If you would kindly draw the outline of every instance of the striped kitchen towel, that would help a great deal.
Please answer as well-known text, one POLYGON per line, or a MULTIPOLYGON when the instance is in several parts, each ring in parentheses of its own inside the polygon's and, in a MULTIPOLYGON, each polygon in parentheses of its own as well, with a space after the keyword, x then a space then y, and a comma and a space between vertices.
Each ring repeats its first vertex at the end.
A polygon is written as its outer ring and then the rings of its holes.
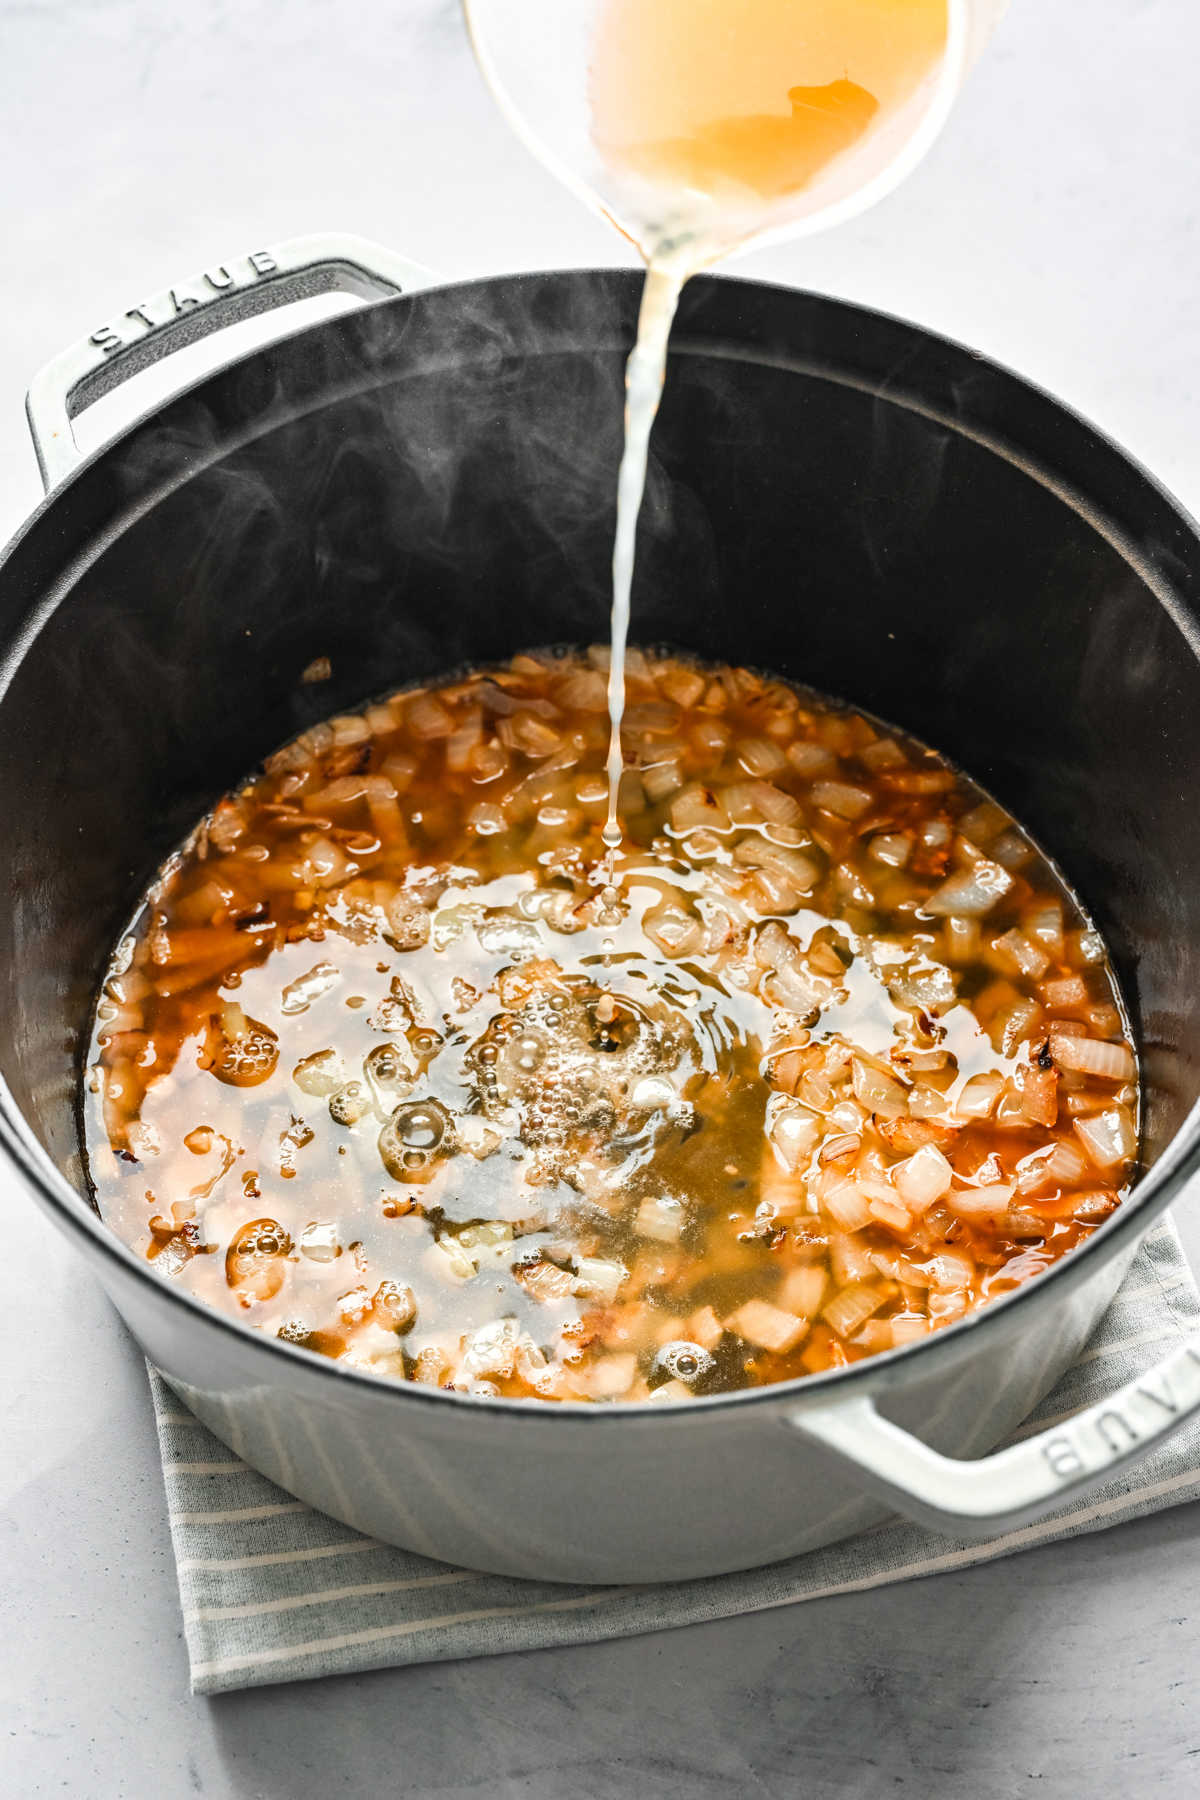
MULTIPOLYGON (((595 1641, 777 1607, 957 1568, 1108 1525, 1200 1497, 1200 1422, 1186 1426, 1146 1459, 1072 1508, 1031 1525, 967 1547, 907 1523, 886 1523, 859 1537, 769 1567, 687 1583, 597 1589, 526 1581, 454 1568, 365 1538, 291 1497, 240 1462, 186 1410, 156 1372, 151 1375, 194 1691, 201 1693, 379 1667, 595 1641)), ((1065 1417, 1128 1379, 1200 1327, 1200 1297, 1172 1225, 1164 1221, 1150 1234, 1092 1340, 1022 1432, 1065 1417)))

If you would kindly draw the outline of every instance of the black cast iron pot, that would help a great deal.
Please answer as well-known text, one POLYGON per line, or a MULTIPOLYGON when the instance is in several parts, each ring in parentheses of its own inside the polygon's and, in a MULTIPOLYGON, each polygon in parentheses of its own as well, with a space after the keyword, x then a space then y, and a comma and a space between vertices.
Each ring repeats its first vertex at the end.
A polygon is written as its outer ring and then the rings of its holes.
POLYGON ((599 1582, 690 1575, 760 1563, 858 1529, 881 1512, 875 1494, 963 1533, 1033 1516, 1140 1450, 1200 1403, 1200 1353, 1179 1352, 1152 1399, 1133 1387, 1056 1434, 972 1463, 1030 1410, 1078 1351, 1151 1223, 1196 1166, 1200 1077, 1200 664, 1200 542, 1190 521, 1144 473, 1082 420, 1008 373, 904 322, 811 295, 708 276, 688 284, 676 326, 639 545, 633 636, 780 672, 863 706, 930 741, 984 783, 1050 849, 1106 934, 1136 1023, 1146 1084, 1145 1168, 1136 1196, 1078 1251, 1033 1283, 930 1339, 840 1372, 673 1408, 544 1407, 389 1384, 260 1335, 170 1288, 110 1234, 82 1196, 74 1093, 91 996, 112 944, 144 882, 215 797, 302 726, 386 688, 533 645, 604 638, 622 390, 640 283, 633 273, 552 273, 413 292, 419 273, 372 246, 333 238, 292 244, 214 269, 99 330, 35 382, 30 413, 52 491, 0 566, 0 773, 7 877, 0 921, 0 1156, 86 1255, 149 1354, 200 1417, 264 1472, 365 1531, 463 1564, 599 1582), (241 312, 332 284, 395 297, 313 327, 222 369, 76 467, 68 415, 137 365, 241 312), (332 681, 314 688, 299 677, 316 656, 330 658, 332 681))

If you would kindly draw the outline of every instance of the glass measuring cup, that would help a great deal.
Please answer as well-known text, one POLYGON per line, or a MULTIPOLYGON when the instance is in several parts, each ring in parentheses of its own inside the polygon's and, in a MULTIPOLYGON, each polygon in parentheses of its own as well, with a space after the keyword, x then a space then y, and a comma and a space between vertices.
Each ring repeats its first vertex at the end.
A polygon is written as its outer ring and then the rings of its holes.
POLYGON ((738 249, 822 230, 874 204, 909 173, 937 137, 972 62, 1007 4, 1005 0, 464 0, 468 26, 482 71, 513 128, 546 166, 661 266, 677 258, 694 267, 738 249), (911 39, 907 80, 894 81, 885 99, 852 79, 860 68, 839 65, 840 30, 861 49, 893 52, 906 31, 911 39), (623 111, 638 112, 667 135, 663 143, 633 144, 623 111), (819 125, 821 154, 809 158, 786 138, 792 124, 819 125), (787 166, 783 178, 762 180, 764 136, 768 158, 780 151, 787 166), (693 138, 681 157, 681 119, 693 138), (710 99, 719 119, 701 118, 710 99))

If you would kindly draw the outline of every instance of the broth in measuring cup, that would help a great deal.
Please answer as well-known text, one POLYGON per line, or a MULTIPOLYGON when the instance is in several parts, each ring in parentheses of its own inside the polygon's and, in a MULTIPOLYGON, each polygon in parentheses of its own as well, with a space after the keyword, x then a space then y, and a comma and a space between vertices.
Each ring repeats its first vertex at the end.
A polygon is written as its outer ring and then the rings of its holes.
POLYGON ((103 1218, 163 1276, 255 1328, 393 1379, 538 1401, 667 1401, 789 1379, 918 1340, 1032 1277, 1088 1236, 1125 1195, 1136 1153, 1137 1077, 1130 1036, 1103 943, 1054 869, 1005 812, 928 748, 859 714, 760 673, 631 650, 623 725, 622 842, 608 880, 607 651, 540 653, 370 706, 307 731, 214 809, 161 872, 105 974, 84 1093, 87 1166, 103 1218))

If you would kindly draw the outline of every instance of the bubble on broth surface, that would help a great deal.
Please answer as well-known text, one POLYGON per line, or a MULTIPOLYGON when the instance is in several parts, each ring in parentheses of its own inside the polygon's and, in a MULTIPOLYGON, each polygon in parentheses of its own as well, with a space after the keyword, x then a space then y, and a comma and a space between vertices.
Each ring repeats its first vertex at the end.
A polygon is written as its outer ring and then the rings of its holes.
POLYGON ((645 1132, 649 1116, 659 1114, 658 1132, 667 1126, 666 1110, 679 1099, 679 1087, 697 1070, 700 1060, 691 1021, 662 996, 643 1001, 546 964, 537 983, 519 1004, 494 1016, 466 1054, 465 1063, 474 1080, 478 1104, 484 1115, 510 1123, 523 1144, 539 1152, 542 1169, 561 1174, 576 1155, 594 1151, 603 1155, 645 1132))
POLYGON ((379 1152, 388 1173, 397 1182, 426 1182, 432 1179, 439 1161, 453 1152, 455 1135, 452 1118, 446 1108, 436 1099, 413 1099, 398 1106, 380 1131, 378 1142, 379 1152))

